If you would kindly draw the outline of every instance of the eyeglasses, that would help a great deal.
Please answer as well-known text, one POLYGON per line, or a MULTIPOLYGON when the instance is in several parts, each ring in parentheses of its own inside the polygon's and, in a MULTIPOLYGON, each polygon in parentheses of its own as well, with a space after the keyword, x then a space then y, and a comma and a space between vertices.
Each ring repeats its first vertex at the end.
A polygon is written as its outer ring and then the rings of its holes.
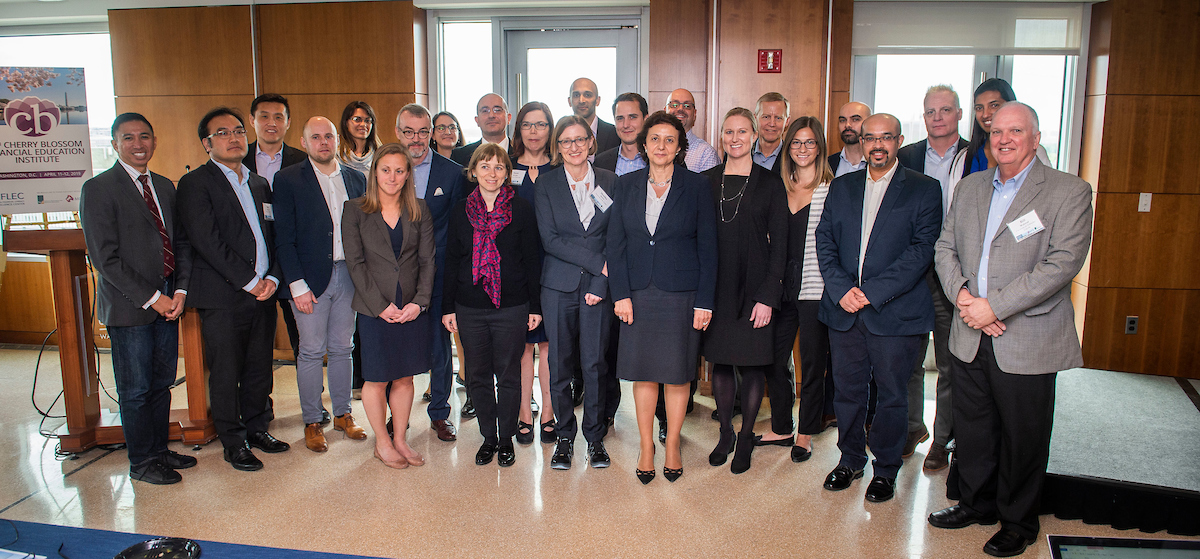
POLYGON ((815 149, 818 145, 817 141, 813 139, 803 140, 799 140, 795 139, 791 141, 790 147, 793 149, 798 149, 802 147, 809 149, 815 149))
POLYGON ((681 107, 687 110, 695 110, 695 104, 693 103, 673 101, 667 104, 667 108, 672 109, 677 109, 681 107))
POLYGON ((891 142, 895 140, 897 136, 890 134, 885 134, 881 136, 865 135, 860 138, 863 143, 870 144, 874 143, 878 141, 885 142, 891 142))
POLYGON ((373 124, 373 120, 369 117, 356 116, 352 116, 349 120, 356 124, 360 124, 364 123, 369 124, 373 124))
POLYGON ((456 124, 450 124, 448 125, 444 124, 442 125, 438 125, 434 126, 434 130, 440 133, 448 131, 453 132, 457 132, 458 128, 456 124))
POLYGON ((239 127, 232 130, 222 129, 215 132, 207 136, 206 139, 219 138, 223 140, 227 140, 231 137, 244 138, 247 134, 246 128, 239 127))
POLYGON ((495 106, 491 107, 478 107, 478 115, 499 114, 503 114, 507 113, 506 109, 502 106, 495 106))
POLYGON ((536 130, 540 132, 548 129, 550 123, 543 121, 538 122, 522 122, 519 128, 523 131, 536 130))
POLYGON ((411 139, 415 137, 427 138, 431 135, 431 131, 427 128, 423 128, 419 130, 414 130, 406 128, 399 131, 406 139, 411 139))
POLYGON ((591 138, 585 136, 572 139, 561 139, 557 141, 558 145, 563 149, 568 148, 573 145, 583 147, 587 145, 591 138))

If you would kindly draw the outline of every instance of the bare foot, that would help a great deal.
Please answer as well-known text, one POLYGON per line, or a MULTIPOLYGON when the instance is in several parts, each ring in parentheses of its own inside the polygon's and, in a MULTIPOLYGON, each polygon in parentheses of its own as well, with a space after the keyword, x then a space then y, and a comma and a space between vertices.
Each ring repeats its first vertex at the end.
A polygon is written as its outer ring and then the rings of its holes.
POLYGON ((812 439, 811 435, 797 434, 794 446, 802 447, 810 451, 812 450, 812 439))
POLYGON ((656 449, 652 442, 648 452, 645 447, 642 448, 638 458, 637 469, 645 471, 652 471, 655 469, 654 464, 654 456, 656 449))
POLYGON ((771 441, 775 441, 787 439, 792 436, 790 433, 786 435, 781 435, 777 434, 772 431, 768 431, 762 435, 762 441, 766 442, 771 441))

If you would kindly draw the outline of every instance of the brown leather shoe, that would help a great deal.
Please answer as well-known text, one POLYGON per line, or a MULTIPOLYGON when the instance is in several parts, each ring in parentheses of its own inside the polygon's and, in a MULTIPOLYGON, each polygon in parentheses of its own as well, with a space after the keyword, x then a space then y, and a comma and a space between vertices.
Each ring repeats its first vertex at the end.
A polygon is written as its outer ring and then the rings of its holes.
POLYGON ((934 442, 931 446, 929 451, 923 464, 923 469, 928 472, 934 472, 939 471, 949 466, 949 453, 944 445, 934 442))
POLYGON ((456 429, 454 425, 447 420, 436 420, 431 422, 431 429, 435 430, 439 439, 443 441, 456 441, 456 429))
POLYGON ((929 433, 926 427, 922 425, 921 429, 917 431, 909 432, 907 436, 906 443, 902 451, 902 458, 907 458, 914 454, 917 446, 922 442, 929 439, 929 433))
POLYGON ((344 432, 347 437, 356 440, 364 440, 368 437, 364 429, 356 424, 351 414, 347 413, 340 416, 336 416, 333 421, 334 429, 344 432))
POLYGON ((321 424, 317 423, 306 424, 305 431, 305 443, 307 448, 316 452, 323 452, 327 451, 328 447, 321 424))

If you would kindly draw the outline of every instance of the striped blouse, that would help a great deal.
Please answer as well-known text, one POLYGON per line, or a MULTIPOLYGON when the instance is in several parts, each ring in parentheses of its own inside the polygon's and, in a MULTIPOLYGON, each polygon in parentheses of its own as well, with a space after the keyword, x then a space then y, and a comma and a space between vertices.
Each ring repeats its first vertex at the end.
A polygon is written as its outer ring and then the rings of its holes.
POLYGON ((822 215, 825 200, 828 193, 829 183, 825 182, 821 184, 815 189, 810 203, 801 278, 801 286, 797 300, 820 300, 824 290, 824 285, 816 255, 815 240, 815 232, 822 215))

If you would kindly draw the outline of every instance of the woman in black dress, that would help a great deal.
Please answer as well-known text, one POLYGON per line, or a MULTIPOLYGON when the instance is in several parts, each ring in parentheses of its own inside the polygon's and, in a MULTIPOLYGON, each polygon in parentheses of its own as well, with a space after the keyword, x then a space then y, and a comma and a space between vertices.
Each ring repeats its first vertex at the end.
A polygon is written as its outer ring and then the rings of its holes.
POLYGON ((683 167, 687 147, 686 132, 679 119, 660 110, 647 118, 636 142, 649 167, 620 176, 613 198, 606 250, 615 315, 621 320, 617 372, 620 379, 634 381, 633 392, 640 438, 640 454, 635 473, 644 484, 654 479, 654 443, 653 424, 659 384, 664 384, 667 430, 663 476, 673 482, 681 476, 680 432, 689 397, 690 382, 696 375, 701 331, 708 327, 712 314, 717 264, 715 208, 708 179, 683 167))
POLYGON ((731 467, 732 473, 739 474, 749 469, 755 443, 753 430, 764 393, 766 373, 774 361, 772 316, 782 300, 782 282, 787 246, 787 228, 786 199, 779 176, 753 163, 752 148, 757 138, 755 117, 748 109, 737 107, 727 112, 721 128, 721 143, 726 156, 725 163, 704 172, 712 182, 717 214, 718 261, 715 306, 710 324, 703 337, 703 355, 713 366, 712 384, 720 423, 720 440, 708 459, 713 466, 724 464, 735 443, 732 414, 738 388, 735 367, 740 371, 742 379, 741 394, 742 422, 731 467))
POLYGON ((476 455, 476 465, 487 465, 496 456, 501 467, 511 466, 515 460, 513 438, 516 433, 521 396, 520 364, 528 331, 534 330, 541 322, 540 297, 539 235, 532 203, 516 196, 509 182, 511 163, 508 155, 498 144, 483 144, 475 151, 467 168, 468 175, 479 184, 452 212, 448 229, 443 296, 442 322, 450 333, 459 333, 467 367, 468 389, 476 409, 479 428, 484 441, 476 455))
POLYGON ((392 468, 423 465, 425 459, 406 442, 406 431, 414 398, 413 376, 430 368, 430 328, 427 310, 431 298, 435 269, 432 217, 424 201, 416 198, 411 171, 413 162, 402 145, 393 143, 382 146, 375 153, 364 197, 349 201, 344 206, 342 222, 343 241, 347 265, 355 290, 352 307, 358 312, 357 327, 362 344, 363 377, 362 401, 370 424, 376 435, 375 456, 392 468), (394 437, 386 437, 385 415, 390 404, 394 424, 394 437), (385 389, 390 381, 390 393, 385 389))

